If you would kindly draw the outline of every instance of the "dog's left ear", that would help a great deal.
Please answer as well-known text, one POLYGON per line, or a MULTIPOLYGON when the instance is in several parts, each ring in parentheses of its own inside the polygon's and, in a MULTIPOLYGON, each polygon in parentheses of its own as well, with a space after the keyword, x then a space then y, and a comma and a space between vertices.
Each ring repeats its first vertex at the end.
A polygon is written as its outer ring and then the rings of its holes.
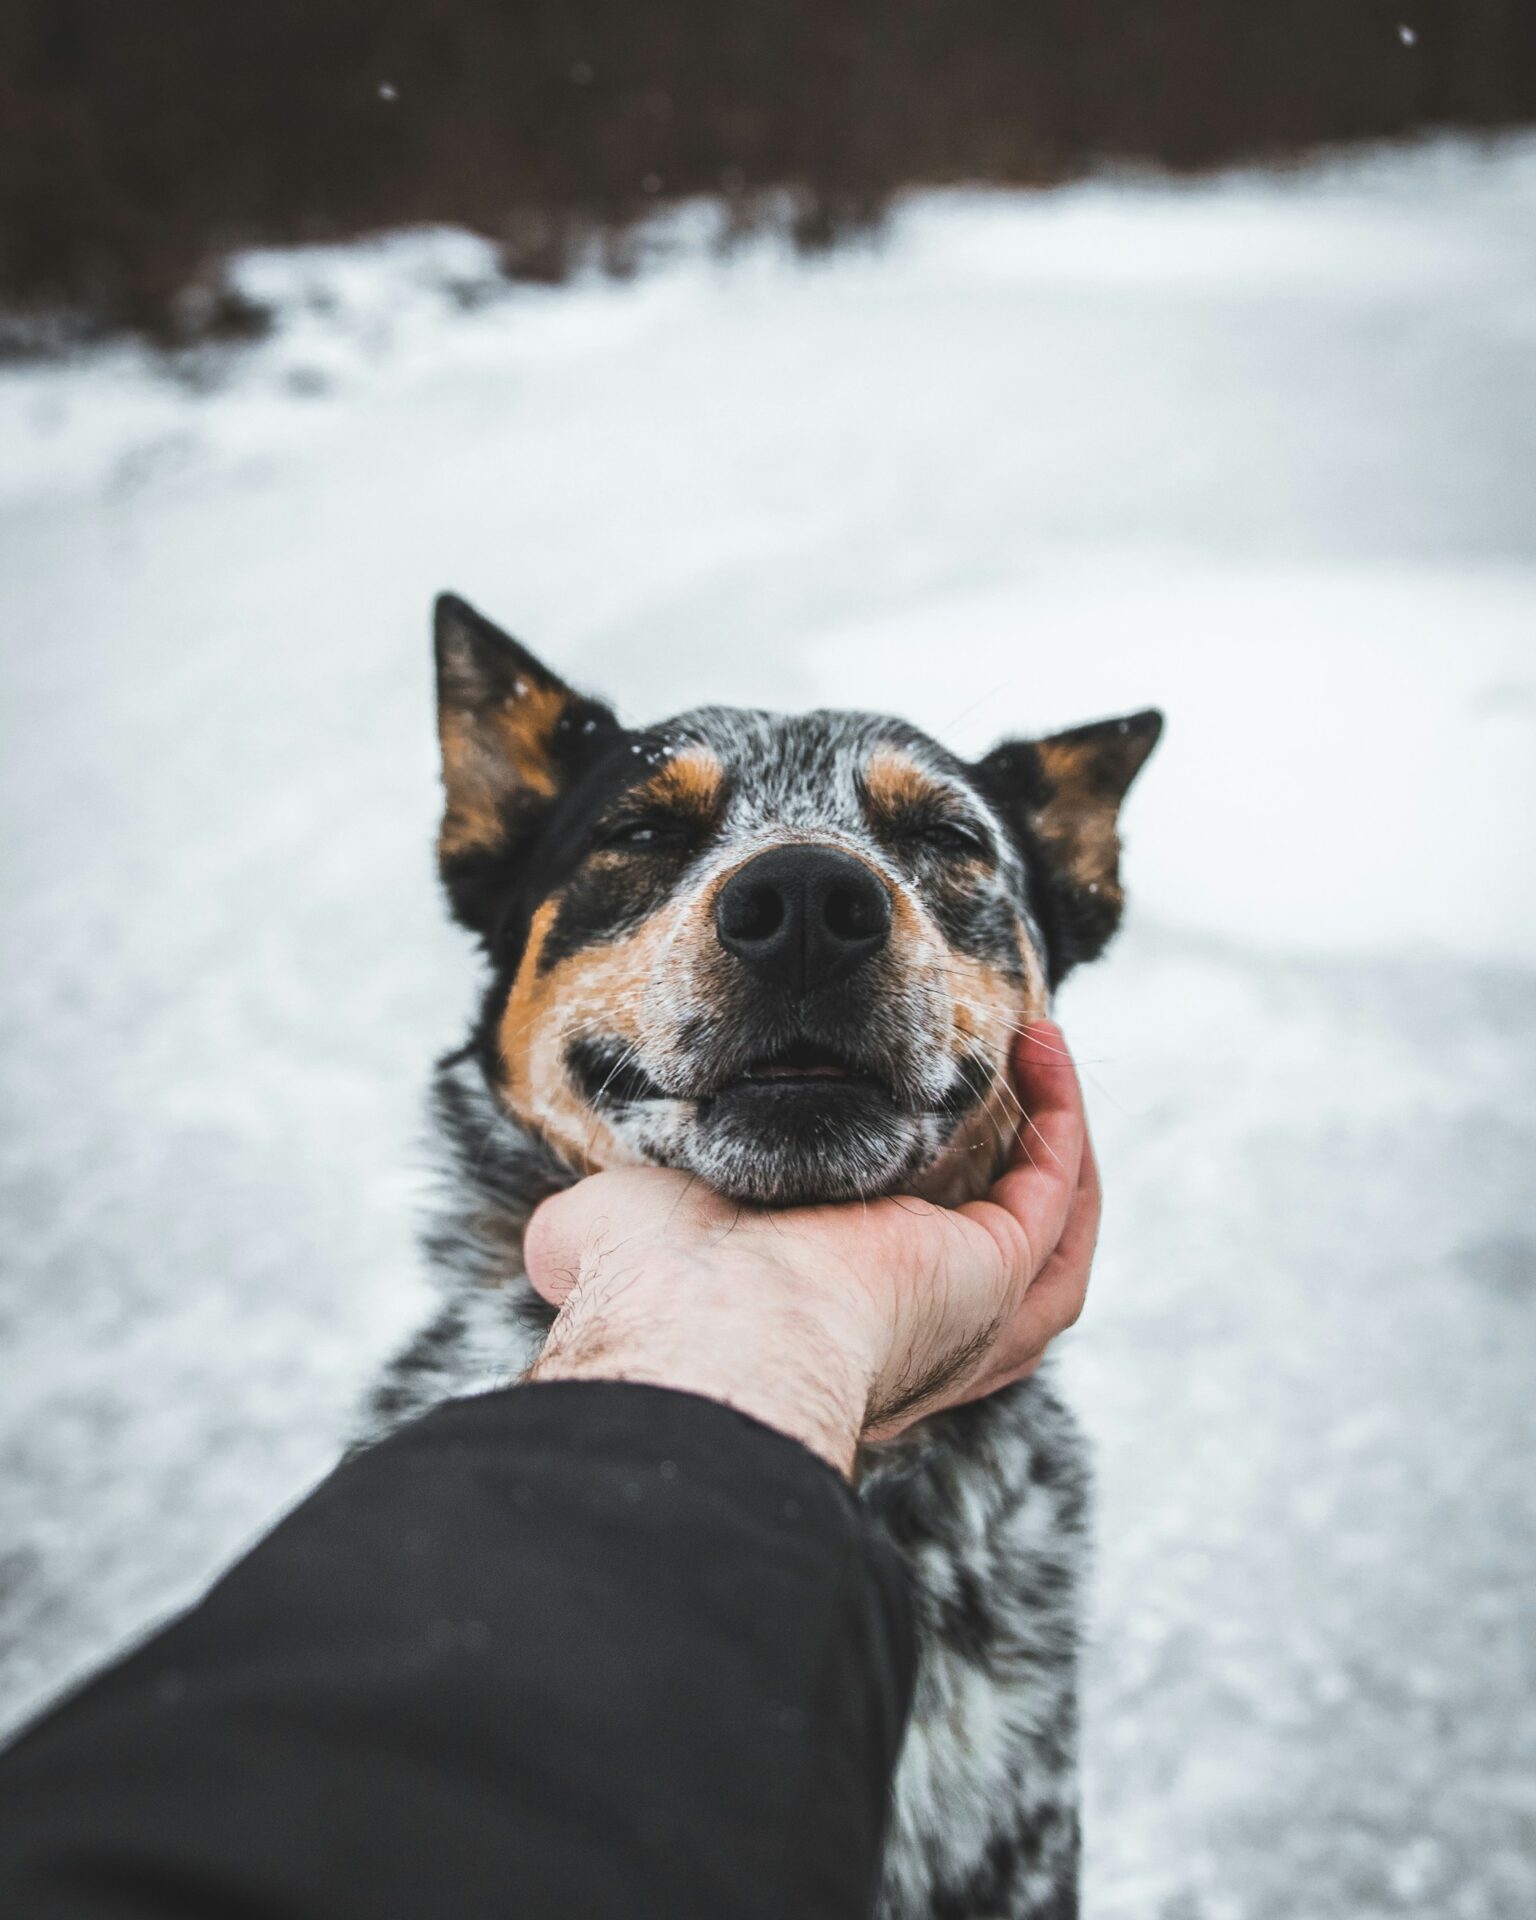
POLYGON ((978 783, 1008 821, 1025 854, 1032 875, 1054 986, 1075 965, 1098 956, 1119 925, 1124 898, 1119 875, 1118 812, 1128 789, 1160 738, 1164 717, 1154 709, 1075 728, 1036 741, 1006 742, 975 766, 978 783))
POLYGON ((439 731, 445 804, 438 842, 440 871, 456 916, 474 930, 488 936, 491 898, 559 793, 619 730, 611 709, 577 694, 511 637, 458 597, 445 593, 435 602, 434 619, 439 731))

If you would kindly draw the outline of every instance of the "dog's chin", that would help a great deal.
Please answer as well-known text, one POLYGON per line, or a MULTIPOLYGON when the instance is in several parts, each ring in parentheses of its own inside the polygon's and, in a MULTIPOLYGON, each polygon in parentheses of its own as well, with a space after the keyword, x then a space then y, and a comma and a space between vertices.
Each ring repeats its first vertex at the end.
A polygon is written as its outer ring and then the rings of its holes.
POLYGON ((782 1206, 878 1197, 900 1187, 927 1156, 923 1119, 901 1108, 888 1090, 869 1080, 808 1077, 804 1079, 741 1080, 698 1103, 686 1151, 691 1169, 727 1197, 758 1204, 782 1206))

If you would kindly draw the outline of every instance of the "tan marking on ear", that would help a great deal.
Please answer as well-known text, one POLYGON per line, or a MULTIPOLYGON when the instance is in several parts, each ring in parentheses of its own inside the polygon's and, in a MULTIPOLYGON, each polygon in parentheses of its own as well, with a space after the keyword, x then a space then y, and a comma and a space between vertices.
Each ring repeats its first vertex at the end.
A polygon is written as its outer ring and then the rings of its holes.
POLYGON ((1119 884, 1119 809, 1130 775, 1118 786, 1104 782, 1104 747, 1097 741, 1065 741, 1047 738, 1034 744, 1051 796, 1028 818, 1072 884, 1118 908, 1125 903, 1125 893, 1119 884))
POLYGON ((703 820, 712 820, 719 809, 725 782, 725 769, 719 758, 706 748, 689 748, 669 760, 642 791, 643 796, 658 806, 671 808, 703 820))
POLYGON ((1089 745, 1081 741, 1046 739, 1037 743, 1036 750, 1042 766, 1053 786, 1063 789, 1081 788, 1094 764, 1095 754, 1089 745))
POLYGON ((907 755, 890 746, 880 746, 871 756, 864 774, 864 786, 870 802, 879 815, 890 818, 931 800, 942 793, 929 774, 907 755))
POLYGON ((1076 885, 1100 894, 1116 906, 1124 902, 1118 879, 1119 840, 1116 829, 1120 795, 1105 792, 1098 777, 1099 753, 1092 743, 1048 740, 1037 743, 1036 751, 1051 791, 1046 803, 1031 815, 1032 826, 1076 885))
POLYGON ((439 726, 446 805, 438 844, 440 858, 494 848, 504 836, 501 807, 518 793, 539 799, 551 797, 558 787, 552 751, 556 727, 573 697, 563 689, 526 682, 522 693, 486 711, 449 707, 440 710, 439 726))
POLYGON ((528 684, 525 692, 503 704, 493 716, 506 759, 515 772, 518 785, 541 797, 551 797, 558 786, 552 756, 553 741, 558 721, 571 703, 571 695, 562 688, 528 684))
POLYGON ((498 1026, 498 1049, 505 1075, 500 1095, 516 1117, 538 1133, 582 1174, 635 1160, 605 1115, 583 1101, 565 1068, 566 1043, 584 1033, 603 1033, 635 1045, 642 1037, 646 994, 666 931, 665 916, 656 916, 625 940, 588 948, 541 972, 538 960, 560 905, 558 897, 545 901, 534 915, 525 952, 498 1026))
POLYGON ((503 770, 499 769, 472 715, 449 710, 440 714, 439 729, 446 805, 438 839, 439 858, 495 847, 503 833, 498 800, 507 789, 503 770))

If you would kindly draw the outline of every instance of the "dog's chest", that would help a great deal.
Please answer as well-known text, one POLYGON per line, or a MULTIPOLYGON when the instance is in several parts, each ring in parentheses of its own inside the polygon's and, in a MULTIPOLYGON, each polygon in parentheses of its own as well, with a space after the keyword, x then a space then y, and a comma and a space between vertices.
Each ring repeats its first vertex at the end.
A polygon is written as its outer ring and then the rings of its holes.
POLYGON ((1086 1474, 1076 1428, 1047 1386, 1036 1381, 936 1422, 904 1459, 899 1451, 873 1465, 860 1488, 872 1518, 906 1563, 920 1646, 912 1716, 895 1780, 880 1920, 1061 1920, 1077 1911, 1076 1694, 1079 1571, 1086 1527, 1086 1474))

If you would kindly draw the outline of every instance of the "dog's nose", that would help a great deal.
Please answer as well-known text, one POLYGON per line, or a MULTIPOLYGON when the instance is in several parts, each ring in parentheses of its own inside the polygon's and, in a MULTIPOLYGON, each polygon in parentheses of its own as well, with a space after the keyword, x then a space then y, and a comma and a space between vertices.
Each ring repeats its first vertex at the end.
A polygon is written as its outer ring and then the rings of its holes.
POLYGON ((850 855, 822 846, 798 845, 772 849, 745 863, 722 888, 714 908, 718 937, 725 949, 775 983, 803 993, 846 978, 887 943, 891 921, 890 893, 872 870, 850 855))

